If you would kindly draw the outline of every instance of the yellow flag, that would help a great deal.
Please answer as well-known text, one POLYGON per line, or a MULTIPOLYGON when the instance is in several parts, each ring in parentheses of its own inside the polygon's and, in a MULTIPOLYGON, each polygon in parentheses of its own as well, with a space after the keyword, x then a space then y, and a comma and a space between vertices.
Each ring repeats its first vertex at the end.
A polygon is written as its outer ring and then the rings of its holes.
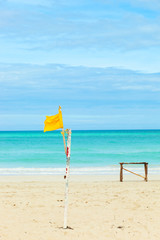
POLYGON ((46 116, 46 119, 44 123, 45 124, 44 128, 44 132, 48 131, 52 131, 60 128, 63 128, 63 121, 62 116, 61 107, 59 107, 59 113, 53 116, 46 116))

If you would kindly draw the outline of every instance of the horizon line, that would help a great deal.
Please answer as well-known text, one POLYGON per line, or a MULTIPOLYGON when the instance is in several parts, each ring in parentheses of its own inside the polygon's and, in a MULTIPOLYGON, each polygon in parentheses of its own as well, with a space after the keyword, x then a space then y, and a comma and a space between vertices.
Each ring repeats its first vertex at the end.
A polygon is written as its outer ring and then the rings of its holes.
MULTIPOLYGON (((158 129, 152 128, 154 129, 149 128, 151 129, 70 129, 73 131, 160 131, 160 129, 158 129)), ((0 132, 32 132, 30 131, 35 132, 44 132, 44 130, 0 130, 0 132)), ((54 132, 56 131, 57 132, 62 130, 60 128, 59 130, 49 131, 46 132, 54 132)))

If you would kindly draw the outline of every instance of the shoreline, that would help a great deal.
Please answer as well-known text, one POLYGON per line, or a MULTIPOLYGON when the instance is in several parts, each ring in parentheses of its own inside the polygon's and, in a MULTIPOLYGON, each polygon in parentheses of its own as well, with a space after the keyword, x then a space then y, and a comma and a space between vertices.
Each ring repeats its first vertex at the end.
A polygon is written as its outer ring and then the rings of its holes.
MULTIPOLYGON (((36 175, 43 176, 45 175, 50 176, 54 175, 57 176, 63 176, 65 172, 65 165, 62 167, 8 167, 10 168, 4 167, 0 167, 0 176, 10 176, 8 175, 15 176, 22 176, 20 175, 29 176, 38 176, 36 175)), ((100 175, 104 176, 106 175, 110 176, 114 175, 119 175, 120 171, 120 165, 118 164, 116 165, 111 165, 91 167, 90 166, 80 167, 75 167, 71 166, 70 169, 70 175, 85 176, 85 175, 89 176, 96 175, 100 175)), ((160 175, 160 164, 149 164, 148 169, 148 175, 160 175)), ((136 165, 135 166, 131 165, 126 167, 128 168, 127 169, 141 175, 144 175, 144 166, 140 166, 136 165)), ((129 175, 131 174, 125 171, 124 172, 125 175, 129 175)))

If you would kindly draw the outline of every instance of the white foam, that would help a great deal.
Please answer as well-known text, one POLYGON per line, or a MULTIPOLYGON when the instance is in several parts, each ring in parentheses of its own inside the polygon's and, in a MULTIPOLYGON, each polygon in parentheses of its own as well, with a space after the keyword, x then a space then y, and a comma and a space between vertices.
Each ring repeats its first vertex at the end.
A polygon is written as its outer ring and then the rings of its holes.
MULTIPOLYGON (((26 168, 21 167, 17 168, 0 168, 0 175, 64 175, 65 173, 65 167, 63 168, 26 168)), ((70 172, 71 174, 76 175, 115 175, 119 174, 119 166, 117 165, 113 166, 112 164, 112 166, 100 167, 84 167, 78 168, 71 167, 70 172)), ((152 174, 160 174, 160 167, 159 165, 157 166, 153 166, 149 167, 149 173, 152 174)), ((140 174, 144 174, 144 170, 143 166, 141 167, 133 167, 127 168, 132 171, 140 174)), ((130 174, 127 172, 125 172, 125 174, 130 174)))

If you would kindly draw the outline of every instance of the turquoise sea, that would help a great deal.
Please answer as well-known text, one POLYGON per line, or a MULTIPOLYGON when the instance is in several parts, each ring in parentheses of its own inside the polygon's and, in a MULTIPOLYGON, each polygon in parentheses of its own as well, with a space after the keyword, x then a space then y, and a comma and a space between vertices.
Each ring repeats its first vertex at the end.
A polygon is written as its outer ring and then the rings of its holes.
MULTIPOLYGON (((120 130, 80 131, 72 131, 71 144, 71 174, 119 174, 119 162, 142 162, 144 161, 149 163, 149 172, 153 174, 160 174, 160 130, 120 130)), ((39 131, 15 131, 11 132, 0 131, 0 175, 15 175, 38 174, 64 174, 66 161, 64 150, 63 139, 60 131, 47 132, 39 131)), ((129 168, 138 172, 143 172, 143 166, 139 165, 133 166, 133 165, 129 168)))

